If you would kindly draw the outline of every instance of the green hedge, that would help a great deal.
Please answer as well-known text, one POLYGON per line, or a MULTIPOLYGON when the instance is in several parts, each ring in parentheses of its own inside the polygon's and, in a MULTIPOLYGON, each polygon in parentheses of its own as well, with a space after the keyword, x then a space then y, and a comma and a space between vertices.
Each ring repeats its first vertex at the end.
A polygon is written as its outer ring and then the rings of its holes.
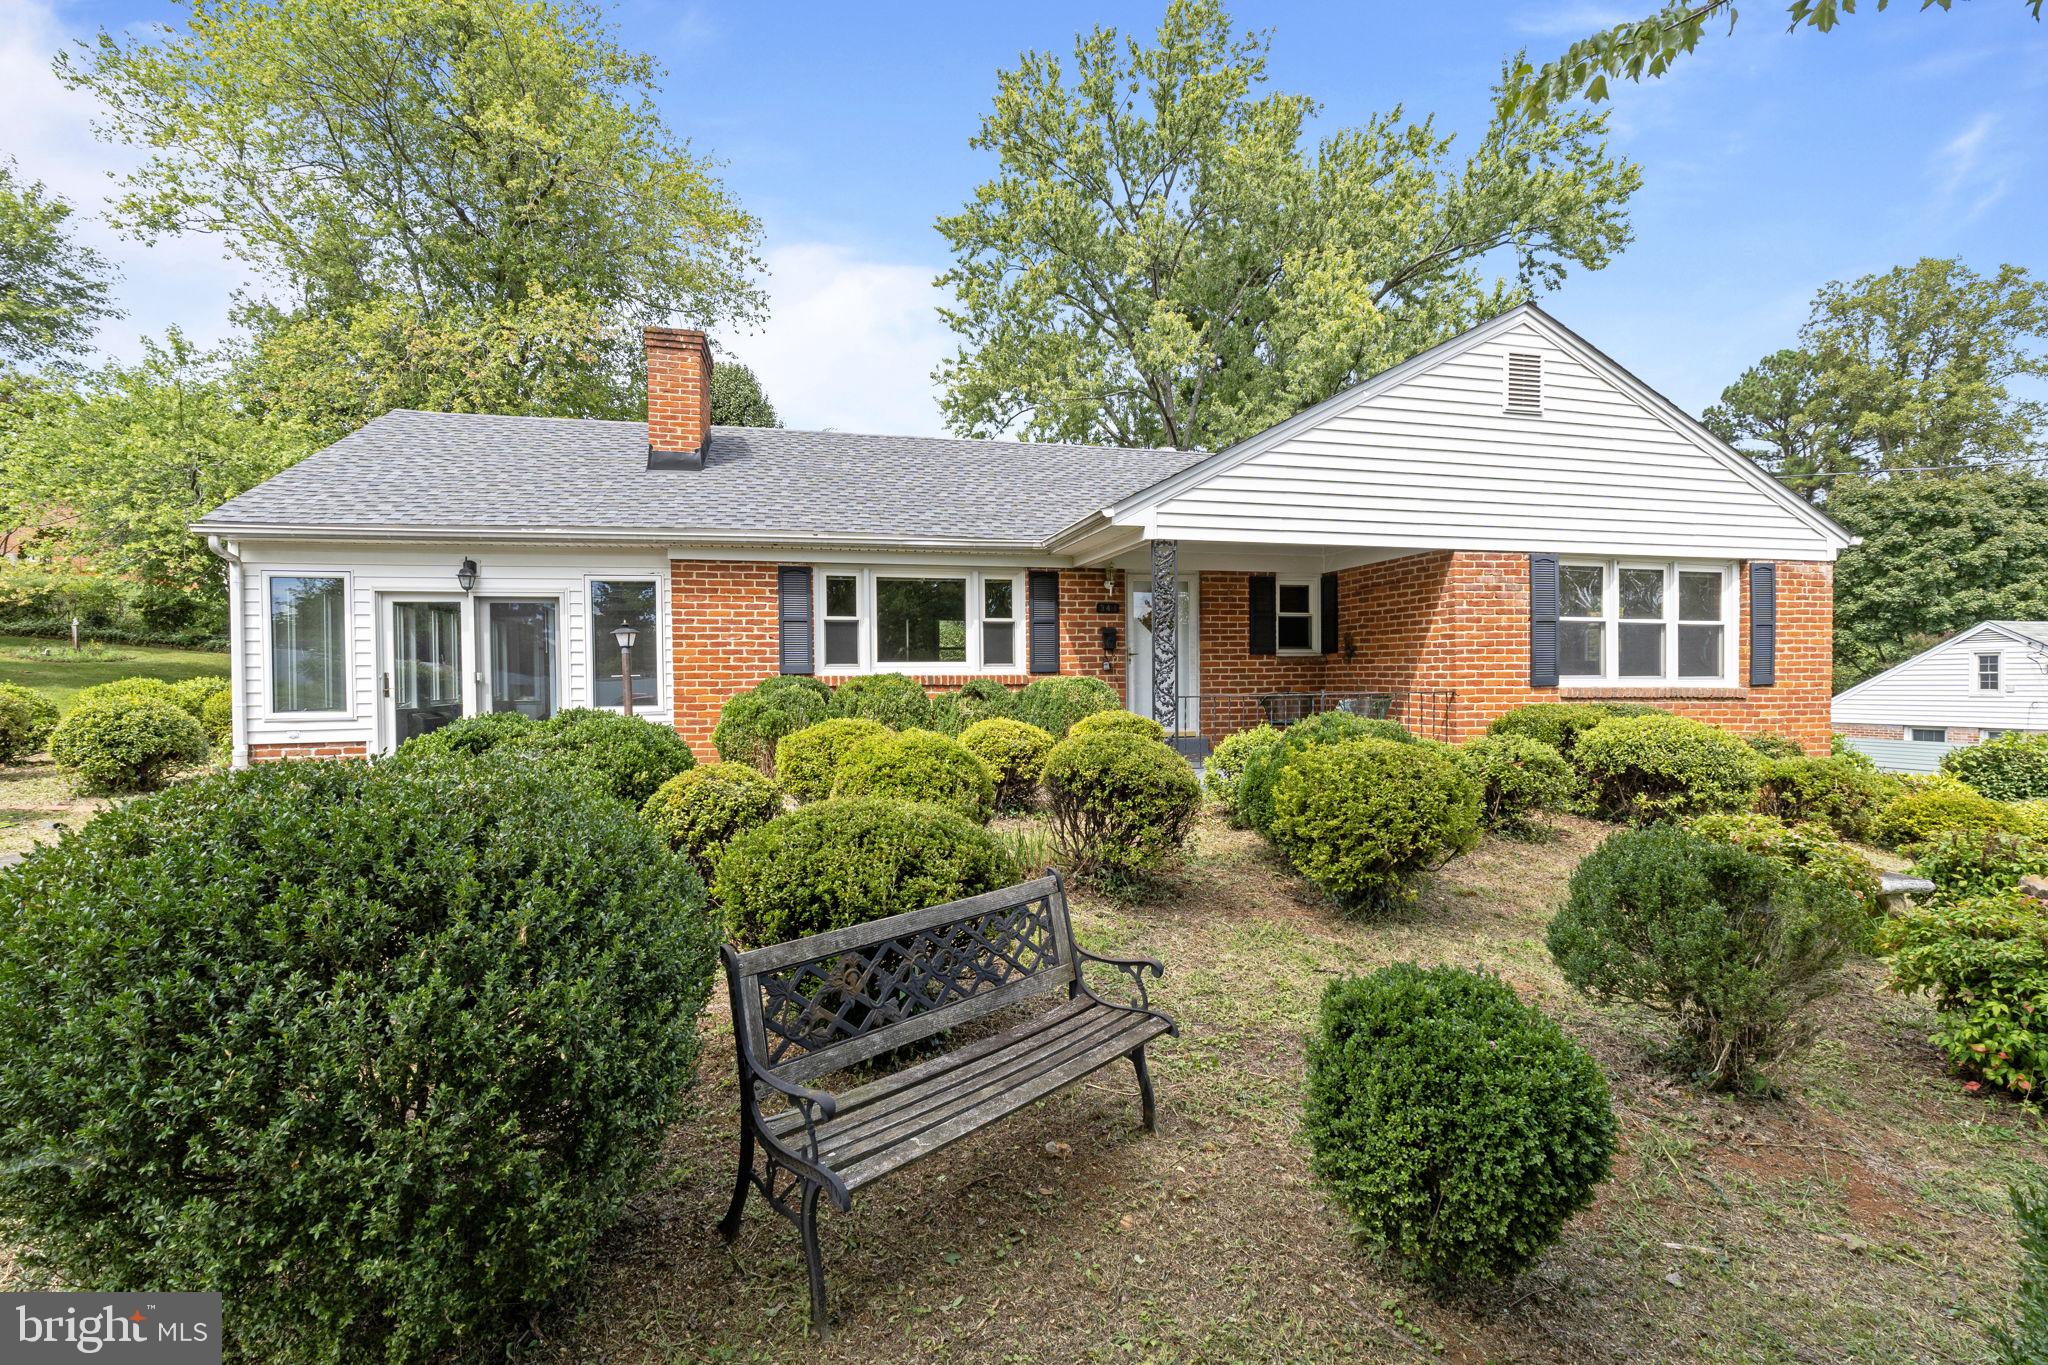
POLYGON ((1643 704, 1614 702, 1549 702, 1531 704, 1511 709, 1495 719, 1489 726, 1489 733, 1497 735, 1512 734, 1534 739, 1549 745, 1570 762, 1578 737, 1607 720, 1653 714, 1665 714, 1661 709, 1643 704))
POLYGON ((962 898, 1009 884, 1013 868, 1004 846, 985 829, 950 808, 865 798, 825 800, 785 814, 733 840, 719 860, 712 888, 731 938, 746 948, 785 941, 962 898))
POLYGON ((1764 761, 1753 749, 1728 732, 1708 724, 1675 715, 1655 714, 1607 720, 1578 735, 1571 749, 1571 761, 1582 776, 1593 808, 1605 818, 1641 823, 1666 818, 1747 810, 1754 802, 1763 777, 1764 761))
POLYGON ((1245 730, 1234 732, 1219 742, 1204 763, 1202 779, 1206 794, 1225 808, 1233 824, 1240 823, 1236 794, 1237 785, 1248 766, 1276 757, 1285 741, 1284 731, 1267 724, 1261 724, 1245 730))
POLYGON ((1378 739, 1399 743, 1415 743, 1415 737, 1394 721, 1330 710, 1287 726, 1277 747, 1262 743, 1246 755, 1232 786, 1232 823, 1271 837, 1274 792, 1284 767, 1298 756, 1315 748, 1356 739, 1378 739))
POLYGON ((543 762, 587 778, 618 799, 640 808, 664 782, 694 766, 694 754, 669 725, 608 711, 568 708, 541 722, 508 711, 469 716, 403 744, 395 758, 402 763, 425 761, 450 754, 472 756, 501 752, 534 762, 543 762))
POLYGON ((20 685, 0 682, 0 764, 15 763, 46 746, 60 718, 59 708, 41 693, 20 685))
POLYGON ((697 877, 642 823, 544 769, 507 760, 407 764, 299 762, 210 776, 107 812, 0 875, 0 1217, 33 1231, 33 1254, 62 1284, 212 1288, 231 1305, 232 1347, 245 1360, 417 1360, 503 1353, 495 1341, 576 1282, 592 1247, 652 1165, 692 1075, 717 938, 697 877))
POLYGON ((827 719, 779 740, 774 761, 777 778, 784 791, 801 802, 820 801, 829 797, 840 760, 846 752, 868 741, 891 733, 881 722, 863 718, 845 717, 827 719))
POLYGON ((960 742, 988 766, 995 780, 996 805, 999 810, 1020 811, 1030 808, 1034 802, 1045 758, 1055 742, 1051 734, 1036 726, 1009 718, 993 717, 974 722, 961 733, 960 742))
POLYGON ((1349 909, 1378 909, 1413 899, 1413 878, 1478 842, 1482 788, 1455 760, 1433 747, 1371 738, 1311 748, 1285 764, 1273 795, 1272 837, 1275 845, 1295 868, 1349 909))
POLYGON ((869 738, 845 750, 837 762, 832 788, 832 796, 844 798, 874 797, 947 805, 979 823, 986 823, 994 811, 995 781, 989 766, 957 740, 934 732, 914 729, 869 738))
MULTIPOLYGON (((1787 869, 1843 889, 1853 897, 1870 928, 1882 917, 1879 874, 1860 853, 1842 842, 1829 828, 1816 822, 1790 824, 1774 817, 1756 813, 1697 816, 1684 824, 1691 832, 1774 860, 1787 869)), ((1856 946, 1868 946, 1868 939, 1859 935, 1856 946)))
POLYGON ((1313 1152, 1312 1167, 1368 1241, 1388 1249, 1411 1274, 1431 1282, 1500 1280, 1521 1271, 1557 1240, 1569 1218, 1589 1205, 1609 1171, 1617 1130, 1606 1080, 1589 1054, 1496 977, 1449 967, 1423 968, 1405 963, 1330 983, 1323 996, 1317 1029, 1309 1043, 1303 1129, 1313 1152))
POLYGON ((1069 729, 1069 735, 1113 731, 1129 733, 1151 740, 1163 742, 1167 739, 1167 730, 1155 720, 1121 709, 1112 709, 1092 713, 1077 720, 1069 729))
POLYGON ((1538 740, 1514 733, 1488 734, 1474 737, 1458 747, 1456 759, 1481 789, 1481 819, 1485 828, 1524 837, 1535 831, 1530 817, 1539 812, 1562 810, 1570 801, 1576 788, 1576 774, 1555 748, 1538 740))
POLYGON ((1868 840, 1883 809, 1902 792, 1897 779, 1879 771, 1867 757, 1854 753, 1837 755, 1767 759, 1757 800, 1757 810, 1791 822, 1819 822, 1846 838, 1868 840))
POLYGON ((1044 729, 1057 739, 1064 738, 1075 722, 1094 713, 1117 708, 1122 704, 1118 694, 1099 678, 1083 676, 1053 676, 1034 680, 1015 695, 1009 714, 1013 717, 1044 729))
POLYGON ((1155 872, 1179 859, 1200 806, 1201 787, 1187 760, 1165 744, 1125 730, 1109 729, 1071 735, 1050 749, 1041 772, 1050 818, 1052 846, 1065 868, 1084 878, 1113 881, 1155 872))
POLYGON ((1995 801, 1956 781, 1944 779, 1906 790, 1883 808, 1872 824, 1871 837, 1884 846, 1899 849, 1913 848, 1950 833, 1989 833, 2032 834, 2037 832, 2037 821, 2011 805, 1995 801))
POLYGON ((1950 751, 1941 760, 1941 770, 1994 800, 2012 801, 2048 798, 2048 734, 2026 734, 2013 732, 1950 751))
POLYGON ((777 675, 729 698, 723 705, 711 739, 721 759, 748 764, 772 774, 776 747, 781 739, 826 717, 831 699, 830 689, 815 679, 777 675))
POLYGON ((1992 1327, 1993 1338, 1999 1350, 1998 1365, 2035 1365, 2048 1360, 2048 1179, 2036 1174, 2024 1177, 2011 1190, 2011 1204, 2019 1228, 2020 1262, 2018 1291, 2003 1320, 1992 1327))
POLYGON ((932 720, 932 706, 923 686, 907 675, 886 673, 849 677, 838 683, 828 712, 833 717, 871 719, 893 729, 928 728, 932 720))
POLYGON ((110 793, 149 791, 163 785, 178 769, 203 762, 209 753, 206 735, 199 722, 171 702, 139 692, 106 694, 77 704, 64 714, 50 737, 50 754, 56 765, 72 775, 86 791, 110 793))
POLYGON ((646 802, 641 813, 672 847, 687 856, 703 878, 710 879, 718 857, 734 838, 769 821, 782 811, 781 793, 774 783, 749 763, 717 762, 695 767, 665 782, 646 802))
POLYGON ((171 683, 155 677, 135 676, 117 679, 83 688, 73 695, 68 708, 105 701, 145 699, 166 702, 183 710, 187 709, 177 696, 171 683))
POLYGON ((966 681, 958 689, 933 695, 930 699, 930 728, 946 734, 961 735, 970 727, 984 720, 1009 717, 1014 707, 1014 693, 1002 683, 990 678, 974 678, 966 681))

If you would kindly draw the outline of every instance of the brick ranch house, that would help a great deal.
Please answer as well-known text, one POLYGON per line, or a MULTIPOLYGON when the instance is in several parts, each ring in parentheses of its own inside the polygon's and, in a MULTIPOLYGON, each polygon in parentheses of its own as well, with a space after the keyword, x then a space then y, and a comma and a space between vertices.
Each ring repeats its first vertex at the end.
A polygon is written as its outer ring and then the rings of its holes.
POLYGON ((1210 453, 714 427, 708 423, 709 346, 700 332, 650 328, 648 423, 394 411, 221 507, 194 526, 226 561, 231 583, 235 759, 375 755, 465 713, 622 705, 620 626, 638 631, 630 656, 634 710, 671 725, 702 753, 725 699, 770 674, 907 672, 937 691, 983 676, 1013 687, 1052 673, 1099 677, 1196 748, 1233 729, 1337 706, 1389 715, 1446 740, 1469 736, 1510 706, 1560 697, 1645 700, 1742 731, 1775 730, 1817 748, 1829 741, 1832 560, 1851 538, 1546 313, 1524 305, 1226 450, 1210 453))

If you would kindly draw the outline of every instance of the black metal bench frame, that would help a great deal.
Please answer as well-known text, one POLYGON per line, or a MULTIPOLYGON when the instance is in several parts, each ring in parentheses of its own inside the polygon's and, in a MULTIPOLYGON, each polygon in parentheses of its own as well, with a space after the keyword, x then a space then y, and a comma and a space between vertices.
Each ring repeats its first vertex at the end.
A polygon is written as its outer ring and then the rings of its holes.
POLYGON ((1155 1100, 1144 1049, 1154 1037, 1178 1035, 1176 1022, 1150 1005, 1143 977, 1164 975, 1157 960, 1105 958, 1075 946, 1062 879, 1055 871, 1033 881, 930 908, 747 952, 722 948, 732 1007, 741 1107, 740 1154, 732 1202, 718 1229, 727 1243, 736 1238, 750 1189, 799 1230, 807 1266, 814 1328, 822 1339, 829 1324, 816 1218, 821 1195, 848 1213, 854 1191, 997 1121, 1117 1060, 1129 1058, 1136 1072, 1145 1129, 1155 1130, 1155 1100), (1068 1003, 1033 1015, 1008 1030, 929 1056, 837 1095, 803 1084, 1063 988, 1068 1003), (1135 988, 1128 1004, 1105 1000, 1090 989, 1082 969, 1090 961, 1126 972, 1135 988), (778 1096, 788 1106, 771 1112, 764 1105, 778 1096))

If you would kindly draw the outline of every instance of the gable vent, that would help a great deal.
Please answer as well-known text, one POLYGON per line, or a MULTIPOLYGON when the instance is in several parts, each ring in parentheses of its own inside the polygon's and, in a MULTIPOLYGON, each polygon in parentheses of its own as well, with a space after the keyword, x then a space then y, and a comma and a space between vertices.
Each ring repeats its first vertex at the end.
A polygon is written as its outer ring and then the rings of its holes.
POLYGON ((1508 413, 1526 415, 1542 415, 1542 356, 1537 353, 1509 352, 1506 358, 1505 407, 1508 413))

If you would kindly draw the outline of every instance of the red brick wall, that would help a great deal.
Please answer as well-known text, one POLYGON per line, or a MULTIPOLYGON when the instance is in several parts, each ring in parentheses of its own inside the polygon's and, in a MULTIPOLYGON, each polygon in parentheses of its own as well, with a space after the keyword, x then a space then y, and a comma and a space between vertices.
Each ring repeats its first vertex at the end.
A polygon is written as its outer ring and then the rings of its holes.
POLYGON ((726 699, 779 671, 778 563, 675 560, 671 562, 673 721, 676 730, 702 761, 716 756, 709 739, 726 699))
POLYGON ((253 743, 248 746, 248 762, 257 763, 303 759, 364 759, 368 757, 367 747, 362 741, 337 741, 333 742, 265 742, 253 743))
POLYGON ((1839 723, 1834 726, 1835 732, 1846 737, 1888 740, 1906 739, 1906 730, 1901 724, 1839 723))
POLYGON ((702 331, 649 326, 644 332, 647 379, 648 438, 650 450, 672 454, 696 452, 703 447, 709 424, 709 385, 712 362, 708 343, 702 331))

